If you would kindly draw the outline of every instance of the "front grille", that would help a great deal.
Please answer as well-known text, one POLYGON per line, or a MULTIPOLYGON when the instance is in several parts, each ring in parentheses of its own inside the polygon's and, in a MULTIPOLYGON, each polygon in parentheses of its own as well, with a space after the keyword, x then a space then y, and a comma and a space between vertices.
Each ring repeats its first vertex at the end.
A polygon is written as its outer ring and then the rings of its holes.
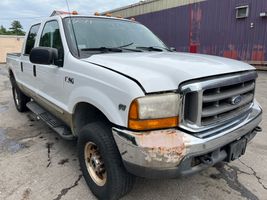
POLYGON ((201 125, 207 125, 215 123, 225 120, 230 119, 241 114, 243 111, 248 109, 253 102, 255 86, 255 80, 240 83, 233 85, 224 86, 216 88, 204 90, 203 93, 203 97, 201 119, 201 125), (237 102, 232 102, 237 98, 241 99, 237 102))
POLYGON ((227 121, 231 121, 231 119, 236 118, 248 112, 252 106, 254 97, 255 87, 255 81, 257 77, 257 73, 254 71, 249 72, 245 72, 236 74, 221 76, 214 78, 209 78, 202 80, 198 82, 195 81, 191 83, 184 84, 181 88, 182 93, 184 94, 184 98, 182 118, 182 124, 185 128, 187 127, 196 131, 201 131, 210 127, 225 123, 227 121))

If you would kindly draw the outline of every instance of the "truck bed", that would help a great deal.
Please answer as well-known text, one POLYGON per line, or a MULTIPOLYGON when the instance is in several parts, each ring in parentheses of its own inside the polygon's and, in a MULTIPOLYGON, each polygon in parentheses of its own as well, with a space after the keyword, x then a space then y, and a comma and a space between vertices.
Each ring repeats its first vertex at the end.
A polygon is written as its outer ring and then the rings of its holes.
POLYGON ((20 57, 21 55, 21 53, 7 53, 7 57, 20 57))

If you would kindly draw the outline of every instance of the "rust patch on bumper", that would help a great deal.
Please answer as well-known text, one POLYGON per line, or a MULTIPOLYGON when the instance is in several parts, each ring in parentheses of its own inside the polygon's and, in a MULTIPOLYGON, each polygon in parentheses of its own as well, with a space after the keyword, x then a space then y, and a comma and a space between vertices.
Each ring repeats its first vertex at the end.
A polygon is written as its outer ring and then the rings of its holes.
POLYGON ((144 132, 141 134, 135 135, 135 138, 138 146, 142 148, 142 151, 145 155, 145 160, 149 162, 156 161, 170 163, 176 163, 178 164, 184 157, 186 153, 186 142, 185 138, 184 133, 174 129, 170 130, 161 130, 148 132, 144 132))

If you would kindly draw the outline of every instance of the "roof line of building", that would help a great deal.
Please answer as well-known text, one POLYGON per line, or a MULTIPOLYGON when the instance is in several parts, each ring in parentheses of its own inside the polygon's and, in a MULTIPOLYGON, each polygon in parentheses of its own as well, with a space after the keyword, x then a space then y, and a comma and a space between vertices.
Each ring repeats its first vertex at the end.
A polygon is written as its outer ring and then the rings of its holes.
POLYGON ((156 1, 161 1, 159 0, 145 0, 141 1, 137 3, 132 4, 125 6, 114 9, 100 13, 102 15, 107 13, 111 13, 123 10, 130 8, 136 7, 142 5, 148 4, 156 1))
POLYGON ((23 38, 26 36, 16 35, 0 35, 1 38, 6 38, 4 37, 8 38, 6 37, 11 38, 23 38))
POLYGON ((145 14, 150 13, 156 12, 172 8, 177 7, 203 2, 208 0, 147 0, 145 1, 141 1, 138 3, 126 6, 111 10, 101 13, 101 15, 104 15, 108 13, 112 14, 115 16, 121 16, 125 18, 134 17, 145 14))

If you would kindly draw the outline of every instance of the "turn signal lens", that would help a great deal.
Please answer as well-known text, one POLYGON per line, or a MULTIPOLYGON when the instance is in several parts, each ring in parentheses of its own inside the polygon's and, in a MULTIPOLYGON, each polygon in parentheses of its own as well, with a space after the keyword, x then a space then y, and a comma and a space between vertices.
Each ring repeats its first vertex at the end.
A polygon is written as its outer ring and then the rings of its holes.
POLYGON ((152 129, 167 128, 177 127, 178 125, 178 117, 173 117, 169 118, 159 119, 141 120, 129 120, 129 124, 128 125, 130 129, 137 130, 148 130, 152 129))
POLYGON ((129 115, 129 119, 137 120, 138 118, 138 101, 136 100, 134 100, 131 105, 130 108, 129 115))

